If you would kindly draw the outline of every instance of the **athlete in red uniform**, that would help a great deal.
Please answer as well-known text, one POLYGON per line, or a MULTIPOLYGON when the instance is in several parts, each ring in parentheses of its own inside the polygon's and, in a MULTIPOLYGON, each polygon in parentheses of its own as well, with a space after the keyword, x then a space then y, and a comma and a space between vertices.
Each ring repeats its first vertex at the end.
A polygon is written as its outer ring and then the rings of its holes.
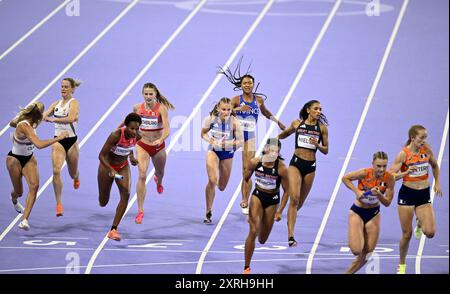
POLYGON ((131 179, 128 158, 130 158, 131 164, 135 166, 139 162, 134 158, 133 150, 139 137, 138 130, 142 122, 140 116, 134 113, 129 113, 124 122, 125 126, 116 130, 110 134, 99 155, 100 164, 98 170, 99 205, 102 207, 106 206, 109 201, 112 184, 114 179, 120 192, 120 201, 117 207, 116 212, 110 232, 108 233, 108 237, 119 242, 121 238, 117 228, 125 212, 128 202, 130 194, 131 179))
POLYGON ((137 191, 138 213, 135 218, 136 224, 141 224, 144 216, 144 202, 146 194, 146 183, 145 185, 150 158, 155 168, 155 173, 154 180, 157 186, 157 191, 160 195, 164 189, 162 183, 166 161, 165 140, 170 135, 170 128, 168 114, 168 109, 174 110, 174 106, 163 96, 155 85, 151 83, 146 83, 143 87, 142 93, 145 101, 134 106, 133 111, 139 115, 142 120, 142 124, 139 129, 140 134, 142 137, 138 142, 136 147, 137 159, 139 163, 139 176, 136 189, 137 191))

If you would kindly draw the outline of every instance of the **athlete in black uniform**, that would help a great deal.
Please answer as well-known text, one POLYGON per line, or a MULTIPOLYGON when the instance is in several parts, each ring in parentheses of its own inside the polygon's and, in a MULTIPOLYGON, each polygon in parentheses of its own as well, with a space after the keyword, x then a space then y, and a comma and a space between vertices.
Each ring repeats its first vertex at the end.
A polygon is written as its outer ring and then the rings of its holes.
POLYGON ((282 184, 284 192, 283 197, 288 194, 288 170, 280 156, 281 143, 277 138, 267 140, 262 157, 251 158, 244 173, 244 180, 249 180, 255 171, 255 188, 250 199, 249 218, 249 232, 245 244, 245 259, 244 274, 250 274, 250 263, 254 250, 256 237, 258 237, 260 243, 264 244, 268 238, 273 226, 276 209, 280 201, 280 193, 279 188, 282 184))
MULTIPOLYGON (((322 108, 320 102, 316 100, 311 100, 304 105, 300 112, 300 118, 294 120, 288 128, 278 135, 279 140, 286 138, 295 132, 295 151, 290 163, 288 171, 289 177, 290 204, 288 210, 288 243, 290 247, 298 245, 293 234, 297 216, 297 212, 302 206, 311 189, 314 180, 316 167, 316 151, 318 150, 324 154, 328 154, 328 131, 327 127, 328 123, 326 116, 322 112, 322 108)), ((282 199, 281 204, 276 214, 276 219, 280 221, 283 210, 287 203, 287 197, 282 199)))

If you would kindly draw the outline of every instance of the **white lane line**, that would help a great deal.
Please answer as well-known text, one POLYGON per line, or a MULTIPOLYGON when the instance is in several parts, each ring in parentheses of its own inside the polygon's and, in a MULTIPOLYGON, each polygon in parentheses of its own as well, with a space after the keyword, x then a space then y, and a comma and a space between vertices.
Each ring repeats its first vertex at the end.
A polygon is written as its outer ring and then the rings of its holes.
POLYGON ((346 157, 335 185, 332 195, 330 199, 319 229, 312 247, 306 268, 306 273, 310 274, 315 253, 318 247, 330 214, 341 183, 341 178, 343 177, 348 165, 360 133, 371 103, 378 85, 395 39, 409 0, 404 0, 403 4, 396 22, 394 28, 387 46, 379 68, 361 116, 346 157))
MULTIPOLYGON (((127 267, 146 266, 177 265, 187 265, 196 264, 198 261, 176 261, 172 262, 164 262, 142 263, 118 264, 95 265, 92 267, 99 268, 104 268, 127 267)), ((9 269, 1 269, 0 272, 9 272, 32 271, 59 270, 63 270, 67 269, 67 266, 62 266, 58 267, 53 267, 31 268, 9 269)), ((270 262, 272 263, 278 261, 305 261, 306 258, 282 258, 278 259, 255 259, 251 262, 270 262)), ((210 264, 233 263, 242 263, 242 259, 235 260, 227 260, 205 261, 205 263, 210 264)), ((354 256, 349 257, 344 257, 322 258, 317 259, 324 260, 353 260, 354 256)), ((432 259, 448 259, 448 256, 423 256, 423 258, 432 259)), ((86 266, 71 266, 70 269, 81 269, 86 268, 86 266)), ((391 259, 398 258, 398 256, 388 257, 382 257, 381 255, 380 259, 391 259)), ((416 258, 413 256, 407 256, 407 258, 416 258)), ((132 273, 136 273, 135 271, 132 273)))
POLYGON ((52 236, 43 236, 35 235, 37 236, 29 237, 25 236, 21 236, 18 238, 29 239, 49 239, 53 240, 64 239, 73 239, 77 240, 79 239, 83 239, 87 240, 91 238, 81 237, 70 237, 52 236))
POLYGON ((19 246, 0 246, 0 249, 12 249, 19 250, 17 249, 30 250, 73 250, 88 251, 92 251, 95 249, 93 248, 73 247, 43 247, 31 246, 27 247, 19 246))
MULTIPOLYGON (((60 73, 56 75, 54 79, 42 90, 26 105, 28 105, 34 102, 39 99, 57 82, 62 78, 64 74, 90 50, 100 39, 124 17, 140 0, 133 0, 108 26, 98 35, 78 54, 60 73)), ((9 122, 0 132, 0 138, 9 128, 9 122)))
POLYGON ((70 2, 72 0, 66 0, 62 3, 43 19, 31 29, 17 41, 6 50, 0 55, 0 61, 13 50, 32 34, 40 27, 58 12, 70 2))
MULTIPOLYGON (((437 160, 439 167, 441 167, 443 156, 445 149, 445 145, 448 133, 449 127, 449 110, 447 110, 447 114, 443 132, 442 136, 441 143, 437 160)), ((416 274, 421 274, 421 262, 423 251, 425 245, 426 237, 424 234, 422 234, 419 245, 417 255, 415 262, 415 268, 416 274)), ((433 179, 433 182, 431 188, 431 193, 430 197, 433 205, 434 195, 435 197, 435 192, 433 188, 435 184, 435 179, 433 179)), ((448 195, 444 196, 442 197, 448 197, 448 195)))
MULTIPOLYGON (((338 0, 335 3, 322 28, 317 37, 295 79, 283 101, 275 117, 279 118, 287 105, 293 94, 299 82, 307 68, 311 59, 319 45, 323 37, 338 9, 342 1, 338 0)), ((205 260, 207 254, 215 240, 220 230, 232 208, 239 193, 240 193, 242 180, 236 189, 234 194, 227 206, 218 223, 208 242, 203 251, 199 259, 196 270, 196 274, 201 274, 202 266, 205 260)), ((261 152, 264 146, 264 142, 269 138, 275 127, 274 123, 271 123, 270 127, 268 131, 262 140, 263 144, 260 145, 257 151, 257 155, 261 152)))
MULTIPOLYGON (((190 122, 194 117, 200 109, 202 104, 204 103, 218 83, 223 75, 218 73, 215 78, 213 82, 209 87, 202 97, 199 102, 193 110, 191 114, 171 140, 171 142, 166 151, 167 155, 169 153, 178 140, 182 135, 185 129, 189 126, 190 122)), ((245 35, 233 52, 223 67, 224 68, 229 67, 239 52, 245 44, 261 21, 267 12, 268 8, 273 4, 274 0, 270 0, 266 5, 250 28, 245 35)), ((86 274, 90 274, 91 270, 96 259, 98 255, 108 240, 107 234, 104 239, 98 247, 96 251, 91 258, 85 272, 86 274)), ((129 202, 126 210, 124 216, 125 216, 136 200, 137 194, 135 193, 132 198, 129 202)), ((146 185, 154 175, 155 169, 153 168, 150 172, 146 179, 146 185)), ((201 8, 198 6, 196 12, 201 8)))

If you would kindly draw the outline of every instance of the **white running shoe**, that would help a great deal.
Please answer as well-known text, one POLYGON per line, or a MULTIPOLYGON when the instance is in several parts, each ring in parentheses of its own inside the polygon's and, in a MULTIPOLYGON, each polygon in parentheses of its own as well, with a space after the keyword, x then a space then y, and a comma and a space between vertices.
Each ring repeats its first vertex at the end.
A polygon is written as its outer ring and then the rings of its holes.
POLYGON ((248 215, 249 214, 249 210, 247 206, 246 208, 241 208, 241 210, 244 215, 248 215))
POLYGON ((17 199, 15 205, 13 201, 11 197, 11 200, 14 206, 15 210, 19 213, 23 213, 24 209, 24 208, 17 199))
POLYGON ((30 228, 28 221, 25 219, 23 220, 22 220, 18 226, 20 229, 24 229, 22 230, 28 231, 30 228))

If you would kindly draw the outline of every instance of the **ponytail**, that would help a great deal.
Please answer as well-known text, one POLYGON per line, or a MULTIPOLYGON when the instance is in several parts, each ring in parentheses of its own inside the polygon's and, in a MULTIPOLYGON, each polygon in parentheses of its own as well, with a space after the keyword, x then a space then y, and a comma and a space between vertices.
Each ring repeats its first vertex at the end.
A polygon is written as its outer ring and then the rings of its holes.
POLYGON ((426 130, 426 128, 424 126, 420 125, 412 125, 408 131, 408 139, 406 143, 405 142, 405 146, 408 146, 411 142, 413 137, 417 136, 417 135, 420 130, 426 130))
POLYGON ((143 85, 143 90, 147 88, 154 89, 156 93, 156 95, 157 101, 167 107, 167 109, 172 110, 176 109, 175 108, 175 106, 169 102, 169 101, 166 97, 162 95, 156 85, 152 83, 147 83, 143 85))

